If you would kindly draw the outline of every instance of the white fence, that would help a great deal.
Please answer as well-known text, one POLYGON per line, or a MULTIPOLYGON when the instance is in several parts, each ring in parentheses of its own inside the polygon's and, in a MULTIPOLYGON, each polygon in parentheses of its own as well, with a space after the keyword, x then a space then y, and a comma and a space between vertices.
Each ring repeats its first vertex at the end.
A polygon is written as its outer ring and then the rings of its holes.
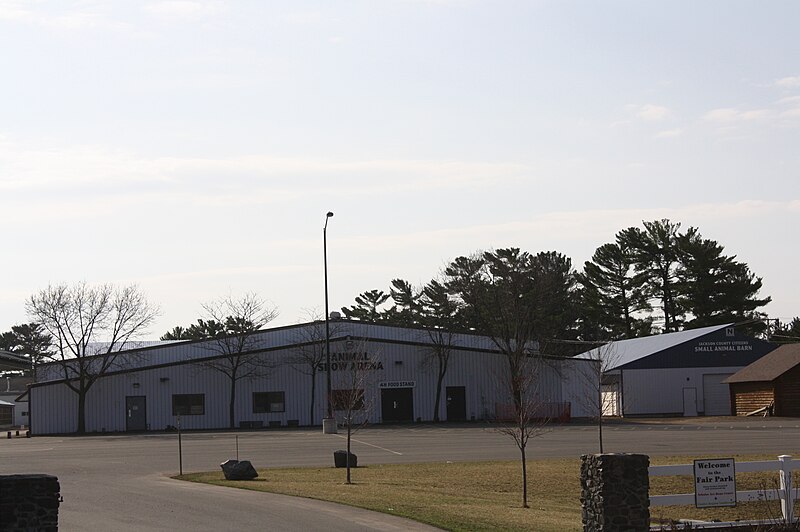
MULTIPOLYGON (((794 515, 794 501, 800 499, 800 494, 792 484, 792 471, 800 469, 800 461, 792 461, 791 455, 780 455, 776 461, 735 462, 735 473, 770 471, 779 471, 779 486, 775 489, 736 491, 737 502, 776 500, 781 500, 782 522, 789 524, 796 523, 797 519, 794 515)), ((660 495, 650 496, 650 506, 695 505, 695 493, 688 494, 660 495)), ((680 464, 682 465, 649 466, 649 476, 657 476, 694 475, 694 464, 680 464)), ((712 526, 717 527, 735 524, 748 524, 743 522, 729 523, 714 522, 712 526)), ((763 521, 754 521, 750 524, 757 524, 763 521)))

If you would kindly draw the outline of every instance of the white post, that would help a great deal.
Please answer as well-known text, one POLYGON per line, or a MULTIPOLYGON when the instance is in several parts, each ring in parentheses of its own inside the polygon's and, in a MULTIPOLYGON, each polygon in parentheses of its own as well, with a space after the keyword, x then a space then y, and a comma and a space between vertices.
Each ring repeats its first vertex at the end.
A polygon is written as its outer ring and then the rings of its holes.
POLYGON ((785 523, 790 525, 795 522, 794 513, 794 496, 792 484, 792 474, 791 465, 792 457, 789 455, 780 455, 778 458, 781 464, 780 477, 780 487, 782 491, 781 504, 782 515, 785 523))

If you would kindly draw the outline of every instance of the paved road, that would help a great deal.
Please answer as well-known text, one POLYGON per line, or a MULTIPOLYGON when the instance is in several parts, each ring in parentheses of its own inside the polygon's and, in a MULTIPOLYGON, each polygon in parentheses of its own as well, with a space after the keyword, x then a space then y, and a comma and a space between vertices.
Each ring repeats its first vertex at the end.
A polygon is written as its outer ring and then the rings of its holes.
MULTIPOLYGON (((409 521, 337 505, 301 499, 180 482, 168 477, 178 472, 178 450, 176 434, 71 437, 36 437, 29 439, 0 440, 0 473, 52 473, 60 478, 64 500, 59 516, 63 530, 104 530, 125 531, 162 530, 392 530, 427 529, 409 521)), ((715 420, 702 423, 667 421, 610 424, 604 430, 607 452, 638 452, 652 455, 692 455, 758 453, 800 455, 800 419, 715 420)), ((354 449, 361 464, 402 463, 517 458, 517 450, 508 438, 479 426, 397 426, 365 429, 355 435, 354 449)), ((322 435, 320 430, 297 429, 238 433, 239 455, 260 467, 316 465, 332 465, 332 451, 345 446, 342 436, 322 435)), ((184 472, 216 470, 220 462, 235 457, 237 433, 220 432, 183 434, 184 472)), ((556 427, 531 442, 530 456, 537 457, 574 457, 596 451, 597 427, 570 425, 556 427)))

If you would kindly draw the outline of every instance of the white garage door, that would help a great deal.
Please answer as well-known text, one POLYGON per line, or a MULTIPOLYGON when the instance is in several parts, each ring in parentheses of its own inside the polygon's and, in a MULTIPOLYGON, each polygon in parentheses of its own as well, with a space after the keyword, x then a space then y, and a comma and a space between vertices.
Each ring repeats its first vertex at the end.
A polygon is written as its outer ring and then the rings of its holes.
POLYGON ((732 374, 704 374, 703 380, 704 415, 731 415, 731 411, 729 385, 721 382, 732 374))

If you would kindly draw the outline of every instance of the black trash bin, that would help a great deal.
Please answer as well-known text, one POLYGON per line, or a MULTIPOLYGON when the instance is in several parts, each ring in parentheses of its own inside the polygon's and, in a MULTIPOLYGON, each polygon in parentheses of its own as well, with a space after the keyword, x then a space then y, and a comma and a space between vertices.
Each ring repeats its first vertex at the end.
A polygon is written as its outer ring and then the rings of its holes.
MULTIPOLYGON (((338 450, 334 452, 334 462, 336 468, 347 468, 347 457, 348 453, 344 450, 338 450)), ((350 453, 350 467, 352 468, 357 467, 357 457, 354 453, 350 453)))

